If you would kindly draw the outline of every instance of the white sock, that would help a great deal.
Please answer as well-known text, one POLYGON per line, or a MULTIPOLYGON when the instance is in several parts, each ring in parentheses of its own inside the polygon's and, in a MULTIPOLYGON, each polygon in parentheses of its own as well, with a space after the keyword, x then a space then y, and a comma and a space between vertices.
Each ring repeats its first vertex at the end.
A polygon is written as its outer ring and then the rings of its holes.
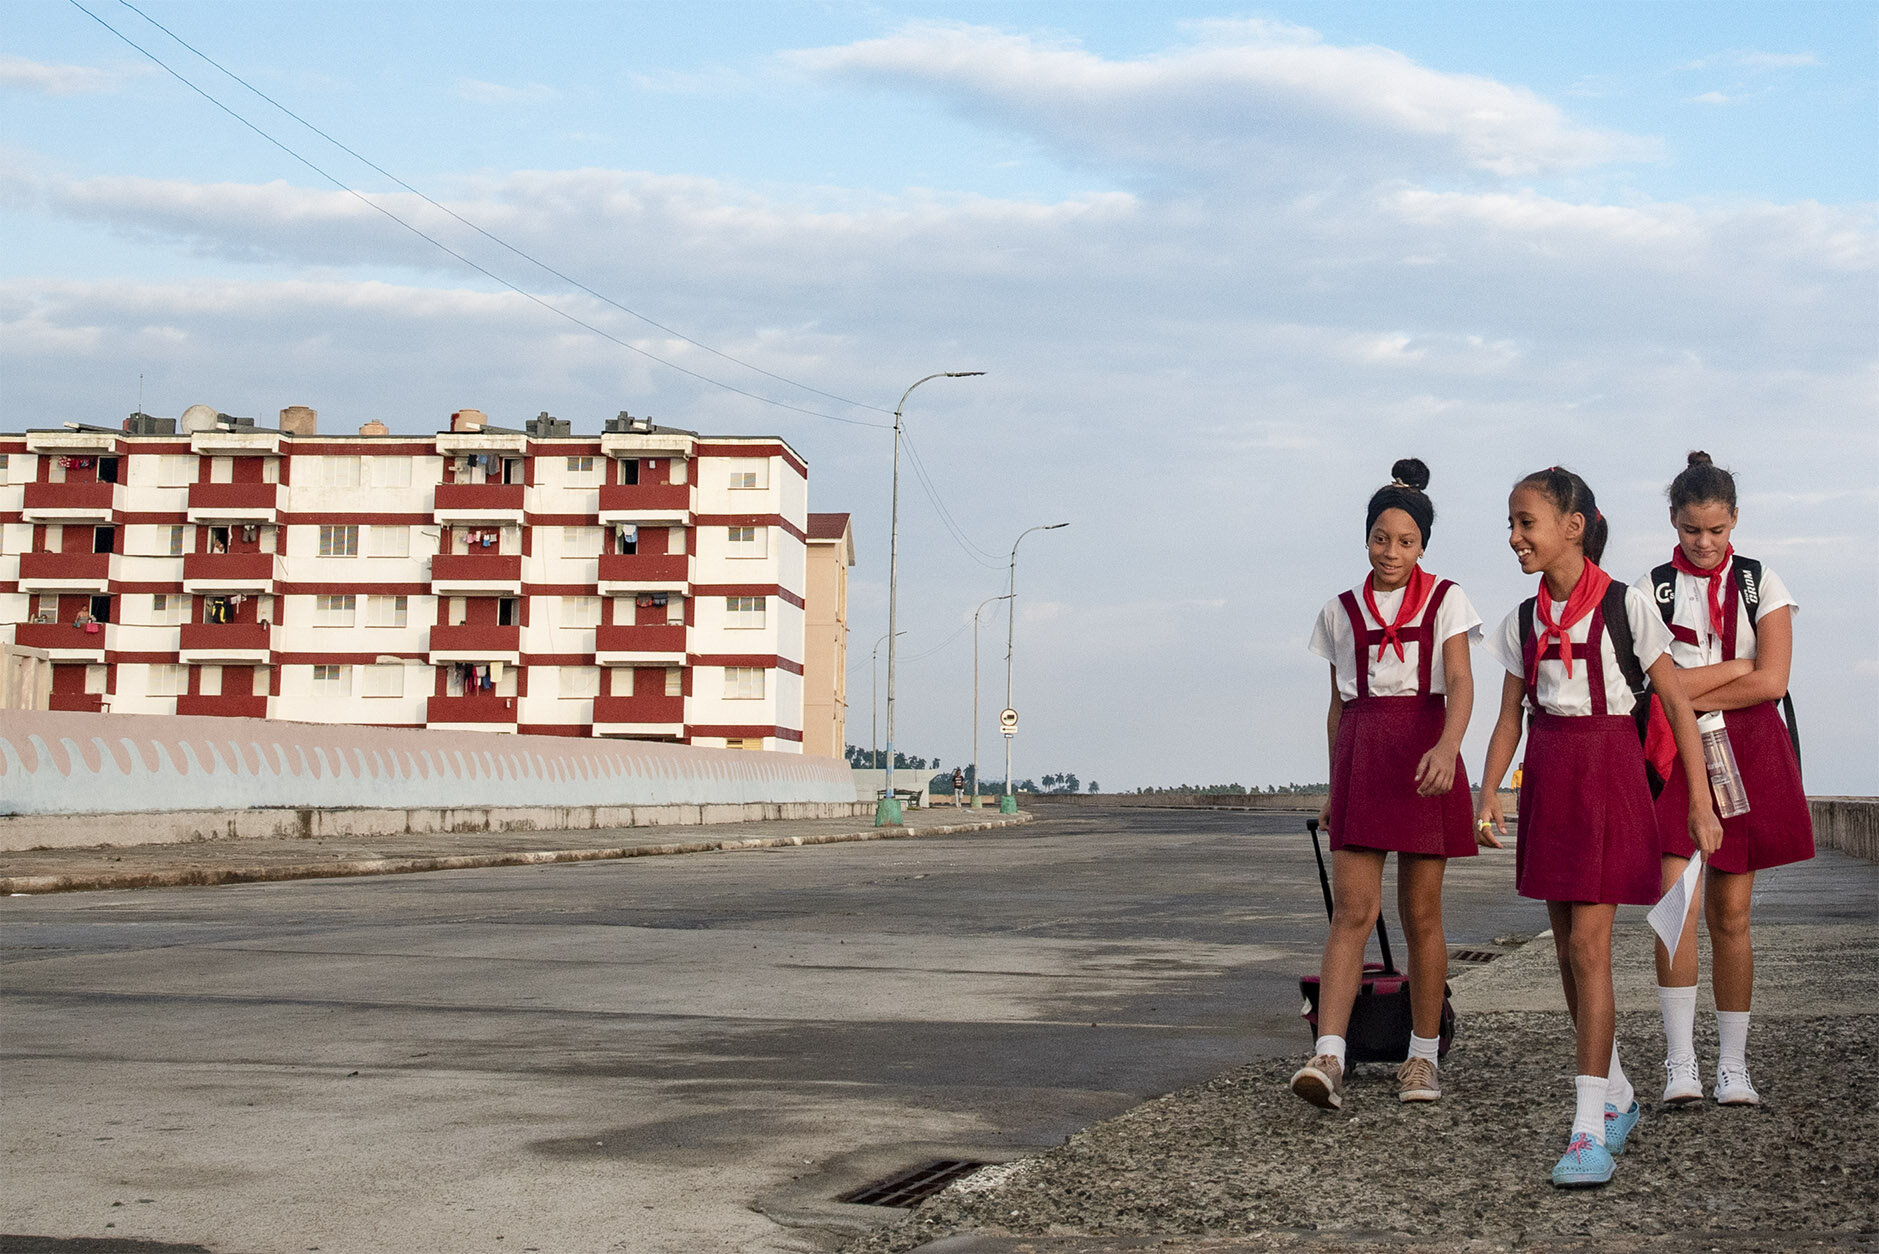
POLYGON ((1339 1035, 1325 1035, 1317 1038, 1314 1050, 1315 1055, 1330 1055, 1336 1058, 1341 1068, 1345 1065, 1346 1055, 1346 1037, 1339 1035))
POLYGON ((1731 1012, 1718 1010, 1717 1015, 1717 1027, 1720 1040, 1719 1069, 1724 1066, 1740 1069, 1746 1068, 1746 1044, 1751 1012, 1731 1012))
POLYGON ((1614 1039, 1610 1056, 1605 1101, 1611 1104, 1621 1113, 1629 1109, 1635 1097, 1634 1089, 1625 1074, 1620 1063, 1617 1041, 1614 1039))
POLYGON ((1420 1058, 1426 1060, 1433 1066, 1439 1066, 1438 1052, 1439 1046, 1439 1037, 1426 1038, 1415 1035, 1412 1030, 1407 1058, 1411 1060, 1420 1058))
POLYGON ((1607 1077, 1580 1075, 1575 1077, 1576 1099, 1575 1114, 1571 1134, 1574 1138, 1583 1133, 1600 1145, 1604 1145, 1604 1106, 1606 1099, 1607 1077))
POLYGON ((1694 1058, 1693 1034, 1697 989, 1695 985, 1686 987, 1658 986, 1658 992, 1666 1042, 1666 1059, 1673 1062, 1684 1062, 1694 1058))

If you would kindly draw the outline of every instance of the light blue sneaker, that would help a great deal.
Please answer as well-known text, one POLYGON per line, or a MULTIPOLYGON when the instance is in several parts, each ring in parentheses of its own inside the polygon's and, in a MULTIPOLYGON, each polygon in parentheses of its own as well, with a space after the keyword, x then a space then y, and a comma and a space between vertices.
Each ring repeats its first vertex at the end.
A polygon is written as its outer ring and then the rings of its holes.
POLYGON ((1634 1100, 1627 1111, 1620 1113, 1614 1104, 1606 1103, 1604 1109, 1604 1129, 1605 1147, 1611 1155, 1624 1154, 1629 1134, 1641 1119, 1641 1109, 1638 1102, 1634 1100))
POLYGON ((1563 1188, 1597 1187, 1609 1182, 1613 1174, 1615 1163, 1610 1151, 1584 1134, 1573 1136, 1566 1152, 1554 1167, 1551 1178, 1554 1185, 1563 1188))

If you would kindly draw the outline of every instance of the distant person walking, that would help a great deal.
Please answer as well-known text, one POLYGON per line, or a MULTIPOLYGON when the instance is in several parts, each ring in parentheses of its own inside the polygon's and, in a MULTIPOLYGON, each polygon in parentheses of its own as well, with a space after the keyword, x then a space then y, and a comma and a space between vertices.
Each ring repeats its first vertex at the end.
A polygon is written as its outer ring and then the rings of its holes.
POLYGON ((962 808, 965 788, 967 781, 962 769, 956 767, 951 778, 955 808, 962 808))
MULTIPOLYGON (((1660 884, 1657 823, 1636 715, 1648 675, 1667 714, 1685 771, 1701 777, 1704 767, 1695 719, 1669 657, 1670 634, 1648 596, 1613 580, 1595 564, 1605 549, 1609 529, 1589 486, 1576 474, 1555 466, 1517 482, 1509 498, 1509 542, 1524 573, 1541 575, 1537 592, 1504 619, 1485 645, 1506 669, 1501 704, 1482 776, 1479 828, 1489 842, 1507 829, 1497 791, 1521 740, 1523 715, 1531 718, 1519 805, 1515 885, 1522 896, 1546 900, 1566 1002, 1576 1033, 1575 1113, 1566 1151, 1552 1170, 1552 1183, 1563 1188, 1607 1183, 1641 1111, 1618 1058, 1610 939, 1617 905, 1654 903, 1660 884)), ((1684 816, 1691 841, 1712 853, 1723 837, 1706 789, 1692 791, 1684 816)))
POLYGON ((1417 458, 1395 463, 1392 482, 1373 493, 1365 515, 1370 574, 1357 586, 1328 601, 1318 616, 1308 647, 1332 667, 1327 727, 1331 768, 1331 793, 1319 816, 1331 839, 1334 909, 1321 969, 1318 1036, 1312 1057, 1291 1079, 1292 1092, 1322 1109, 1341 1109, 1349 1019, 1362 982, 1364 947, 1381 909, 1383 867, 1388 852, 1397 853, 1397 904, 1408 943, 1413 1027, 1407 1058, 1398 1072, 1398 1097, 1405 1102, 1435 1101, 1441 1096, 1436 1062, 1448 963, 1440 898, 1447 859, 1476 853, 1468 781, 1458 753, 1474 702, 1469 641, 1479 637, 1482 620, 1456 583, 1429 575, 1420 565, 1435 515, 1426 491, 1429 469, 1417 458))
MULTIPOLYGON (((1750 910, 1756 870, 1812 858, 1815 848, 1797 751, 1777 706, 1787 692, 1792 648, 1792 618, 1799 608, 1775 572, 1753 559, 1737 555, 1730 542, 1738 518, 1734 477, 1699 450, 1669 485, 1670 518, 1679 540, 1670 561, 1638 581, 1637 588, 1652 598, 1671 633, 1670 653, 1681 684, 1702 721, 1721 720, 1740 774, 1748 811, 1722 820, 1723 841, 1708 864, 1702 892, 1713 954, 1712 981, 1720 1042, 1713 1097, 1723 1105, 1756 1105, 1759 1101, 1745 1058, 1755 966, 1750 937, 1750 910)), ((1691 909, 1674 961, 1660 940, 1656 948, 1660 1006, 1666 1034, 1664 1102, 1676 1106, 1701 1099, 1703 1091, 1693 1040, 1698 971, 1695 909, 1691 909)), ((1695 849, 1681 820, 1688 806, 1691 777, 1679 766, 1671 772, 1656 806, 1664 891, 1682 875, 1695 849)))

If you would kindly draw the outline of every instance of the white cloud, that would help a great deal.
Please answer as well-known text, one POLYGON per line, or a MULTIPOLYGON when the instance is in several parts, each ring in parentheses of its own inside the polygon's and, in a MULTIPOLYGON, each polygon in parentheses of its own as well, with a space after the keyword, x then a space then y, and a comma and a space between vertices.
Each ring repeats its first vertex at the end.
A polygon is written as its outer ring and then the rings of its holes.
POLYGON ((1732 103, 1741 97, 1732 97, 1720 91, 1711 90, 1688 98, 1688 103, 1697 103, 1721 105, 1732 103))
POLYGON ((0 54, 0 87, 9 87, 56 96, 86 93, 102 93, 118 90, 128 75, 144 72, 76 65, 40 62, 14 55, 0 54))
POLYGON ((1234 179, 1289 184, 1342 171, 1363 179, 1417 167, 1511 177, 1654 156, 1650 142, 1572 123, 1557 107, 1528 90, 1480 77, 1431 70, 1388 48, 1326 45, 1311 31, 1264 22, 1204 23, 1194 44, 1130 61, 1106 60, 1076 45, 959 24, 913 23, 886 37, 790 54, 795 64, 817 73, 934 92, 974 118, 1036 136, 1074 159, 1234 179))
POLYGON ((1690 71, 1725 66, 1734 66, 1754 70, 1774 70, 1819 67, 1823 62, 1813 52, 1779 53, 1742 49, 1735 49, 1712 54, 1686 63, 1682 68, 1690 71))

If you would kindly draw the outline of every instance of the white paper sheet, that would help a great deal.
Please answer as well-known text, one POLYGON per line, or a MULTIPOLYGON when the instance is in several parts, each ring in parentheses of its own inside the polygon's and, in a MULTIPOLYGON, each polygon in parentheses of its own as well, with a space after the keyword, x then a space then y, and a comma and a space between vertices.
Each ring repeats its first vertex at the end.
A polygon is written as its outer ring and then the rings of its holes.
POLYGON ((1696 887, 1703 860, 1701 852, 1697 851, 1687 865, 1685 871, 1649 912, 1648 920, 1674 960, 1688 914, 1693 907, 1696 895, 1696 887))

